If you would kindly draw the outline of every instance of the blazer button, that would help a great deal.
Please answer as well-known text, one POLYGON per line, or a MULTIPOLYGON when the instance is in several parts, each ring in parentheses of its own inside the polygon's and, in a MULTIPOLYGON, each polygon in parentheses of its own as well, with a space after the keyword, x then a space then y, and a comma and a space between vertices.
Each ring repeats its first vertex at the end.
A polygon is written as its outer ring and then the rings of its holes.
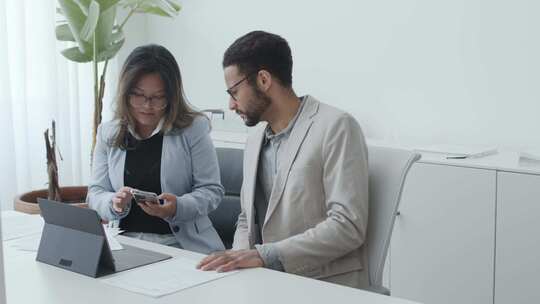
POLYGON ((173 230, 175 233, 179 232, 180 228, 179 227, 175 225, 174 227, 173 225, 173 230))

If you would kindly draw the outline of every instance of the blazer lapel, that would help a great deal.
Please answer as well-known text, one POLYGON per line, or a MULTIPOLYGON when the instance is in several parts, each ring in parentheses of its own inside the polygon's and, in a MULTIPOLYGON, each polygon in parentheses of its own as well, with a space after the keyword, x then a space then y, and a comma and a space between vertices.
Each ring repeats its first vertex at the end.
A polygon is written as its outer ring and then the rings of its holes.
POLYGON ((244 154, 245 160, 245 174, 243 178, 243 187, 245 187, 244 192, 247 196, 243 199, 245 203, 244 207, 246 212, 248 224, 248 229, 250 236, 250 241, 251 243, 254 226, 254 207, 258 165, 260 152, 264 136, 264 127, 257 130, 246 146, 244 154))
POLYGON ((291 132, 286 144, 286 150, 282 159, 281 157, 281 163, 275 178, 263 227, 265 226, 281 200, 282 195, 287 181, 290 169, 309 130, 313 123, 312 117, 316 114, 319 104, 320 103, 308 95, 305 100, 304 108, 291 132))

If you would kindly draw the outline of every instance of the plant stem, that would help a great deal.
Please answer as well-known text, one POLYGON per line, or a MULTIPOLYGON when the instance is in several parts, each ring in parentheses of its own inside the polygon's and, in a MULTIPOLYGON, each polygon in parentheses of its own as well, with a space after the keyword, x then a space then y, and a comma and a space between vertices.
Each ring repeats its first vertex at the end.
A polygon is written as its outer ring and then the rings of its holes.
MULTIPOLYGON (((102 104, 103 95, 104 95, 105 78, 109 60, 108 58, 105 62, 100 79, 100 86, 98 92, 99 99, 99 103, 102 104)), ((119 31, 123 29, 123 27, 129 19, 136 11, 137 6, 135 8, 131 10, 129 14, 126 17, 121 24, 118 29, 119 31)), ((95 75, 95 83, 97 83, 97 72, 95 75)), ((94 52, 95 54, 95 49, 94 52)))
POLYGON ((121 30, 128 20, 135 12, 138 7, 138 3, 130 12, 126 17, 119 27, 119 30, 121 30))
POLYGON ((102 114, 97 112, 101 110, 99 108, 99 93, 98 70, 98 62, 97 53, 96 36, 94 32, 93 39, 93 62, 94 84, 94 115, 93 136, 91 152, 91 167, 92 165, 92 158, 94 151, 96 142, 97 128, 99 124, 98 118, 102 114))
MULTIPOLYGON (((108 65, 109 59, 105 60, 105 63, 101 75, 98 81, 98 63, 97 52, 96 37, 94 33, 93 40, 93 61, 94 83, 94 117, 93 136, 91 152, 91 165, 92 163, 92 157, 94 153, 96 141, 97 131, 98 126, 101 122, 102 114, 101 116, 102 109, 105 85, 105 78, 108 65)), ((130 18, 136 11, 138 5, 133 8, 122 22, 118 29, 120 32, 124 26, 130 18)))
MULTIPOLYGON (((118 29, 120 32, 123 28, 123 27, 132 15, 135 13, 137 6, 134 8, 133 8, 123 21, 119 27, 118 29)), ((101 80, 103 84, 104 84, 106 72, 108 65, 109 60, 108 58, 105 62, 101 77, 101 80)), ((103 86, 100 89, 101 96, 102 98, 103 93, 101 93, 102 89, 103 91, 103 86)))

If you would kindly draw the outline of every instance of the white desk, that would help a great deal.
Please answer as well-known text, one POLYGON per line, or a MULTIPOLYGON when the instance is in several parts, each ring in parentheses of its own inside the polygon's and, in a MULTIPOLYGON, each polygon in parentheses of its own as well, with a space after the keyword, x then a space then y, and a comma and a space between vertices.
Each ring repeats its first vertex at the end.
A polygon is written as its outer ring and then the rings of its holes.
MULTIPOLYGON (((6 280, 6 291, 8 304, 29 303, 53 304, 70 303, 127 303, 131 304, 144 303, 233 303, 237 304, 246 303, 270 304, 295 303, 325 304, 338 303, 409 304, 413 302, 319 281, 261 268, 245 270, 233 275, 156 299, 130 292, 104 284, 100 280, 88 277, 35 261, 36 253, 19 251, 9 245, 11 241, 4 241, 4 256, 6 280)), ((165 253, 174 256, 180 256, 199 260, 202 255, 187 251, 119 236, 119 242, 165 253)))

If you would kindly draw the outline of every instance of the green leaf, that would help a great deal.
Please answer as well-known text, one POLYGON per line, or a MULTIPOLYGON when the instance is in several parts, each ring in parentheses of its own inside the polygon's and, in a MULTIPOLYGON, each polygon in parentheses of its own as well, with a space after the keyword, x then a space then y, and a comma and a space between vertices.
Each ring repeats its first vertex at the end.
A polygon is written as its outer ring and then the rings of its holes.
POLYGON ((154 14, 162 16, 171 17, 177 15, 177 11, 174 6, 171 5, 169 1, 165 0, 146 0, 149 1, 154 7, 155 8, 147 10, 147 13, 154 14))
POLYGON ((96 27, 98 23, 100 12, 99 7, 100 7, 98 3, 96 1, 92 0, 88 10, 88 16, 80 33, 81 39, 85 41, 90 41, 92 38, 96 29, 96 27))
POLYGON ((181 5, 175 0, 165 0, 176 10, 174 11, 179 12, 181 9, 181 5))
POLYGON ((98 51, 98 55, 102 51, 110 47, 112 43, 120 39, 115 40, 111 37, 113 36, 114 24, 116 17, 116 6, 111 6, 108 10, 104 11, 100 14, 99 19, 97 26, 95 30, 96 40, 96 48, 98 51))
POLYGON ((74 47, 63 50, 61 53, 63 56, 72 61, 78 62, 81 63, 88 62, 92 61, 93 57, 92 54, 87 54, 80 52, 79 48, 77 47, 74 47))
POLYGON ((119 0, 96 0, 100 5, 100 12, 103 12, 114 6, 115 6, 121 1, 119 0))
POLYGON ((113 32, 111 38, 112 42, 117 42, 121 40, 125 39, 124 32, 116 27, 114 28, 117 29, 113 32))
POLYGON ((56 27, 55 32, 57 40, 62 41, 70 41, 74 42, 76 41, 70 29, 68 24, 61 24, 56 27))
POLYGON ((142 0, 125 0, 121 1, 120 5, 124 8, 128 9, 132 9, 136 7, 142 0))
POLYGON ((88 15, 89 8, 91 4, 92 1, 96 1, 100 6, 100 12, 102 12, 118 4, 121 0, 75 0, 80 7, 82 8, 86 15, 88 15))
POLYGON ((171 15, 165 11, 159 8, 153 7, 148 7, 150 8, 145 8, 140 10, 140 12, 149 14, 154 15, 165 17, 171 17, 171 15))
POLYGON ((123 45, 125 41, 125 39, 120 40, 120 41, 113 43, 110 47, 103 51, 99 53, 98 54, 98 62, 104 61, 112 58, 116 55, 123 45))
POLYGON ((74 0, 76 4, 80 7, 81 11, 86 15, 84 16, 88 16, 89 11, 88 10, 92 0, 74 0))
POLYGON ((81 53, 86 53, 92 49, 91 45, 84 41, 79 34, 84 25, 86 19, 86 15, 83 12, 78 4, 73 0, 58 0, 61 8, 68 23, 71 32, 74 38, 77 43, 81 53))
POLYGON ((140 13, 146 13, 151 14, 168 17, 172 17, 176 15, 180 9, 180 5, 176 2, 171 0, 127 0, 126 3, 129 8, 133 10, 136 6, 136 11, 140 13))

